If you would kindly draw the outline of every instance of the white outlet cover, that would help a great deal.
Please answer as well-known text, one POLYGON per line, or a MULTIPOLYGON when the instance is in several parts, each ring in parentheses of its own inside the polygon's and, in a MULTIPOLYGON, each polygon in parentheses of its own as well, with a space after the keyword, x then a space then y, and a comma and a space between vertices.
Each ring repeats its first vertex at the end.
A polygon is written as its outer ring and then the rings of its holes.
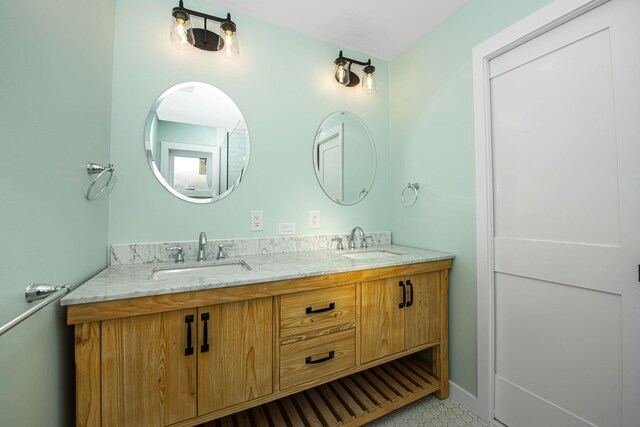
POLYGON ((253 231, 262 231, 263 229, 263 211, 251 211, 250 220, 250 230, 253 231))
POLYGON ((320 216, 319 211, 315 210, 311 210, 309 214, 309 228, 313 229, 317 229, 320 228, 320 216))
POLYGON ((296 224, 294 223, 279 223, 278 227, 279 233, 279 235, 292 235, 296 234, 296 224))

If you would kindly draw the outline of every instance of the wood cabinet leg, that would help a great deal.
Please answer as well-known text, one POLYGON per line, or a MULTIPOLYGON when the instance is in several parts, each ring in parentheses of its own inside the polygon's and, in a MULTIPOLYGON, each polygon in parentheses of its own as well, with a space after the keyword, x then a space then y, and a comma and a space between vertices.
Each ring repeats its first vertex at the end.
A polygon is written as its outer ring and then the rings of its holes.
POLYGON ((94 322, 75 325, 74 335, 76 379, 76 427, 95 427, 101 425, 101 386, 100 382, 101 374, 101 357, 100 350, 101 340, 100 322, 94 322))
POLYGON ((440 284, 441 288, 440 303, 440 344, 434 347, 432 354, 433 370, 440 383, 440 389, 433 394, 440 399, 448 398, 449 392, 448 340, 448 269, 441 270, 441 279, 440 284))

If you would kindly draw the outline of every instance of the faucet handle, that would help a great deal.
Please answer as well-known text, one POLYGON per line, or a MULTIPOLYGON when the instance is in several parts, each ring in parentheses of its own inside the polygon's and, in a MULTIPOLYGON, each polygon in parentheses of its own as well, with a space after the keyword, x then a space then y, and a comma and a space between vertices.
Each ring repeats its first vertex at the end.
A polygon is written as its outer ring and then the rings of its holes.
POLYGON ((218 253, 216 257, 217 260, 221 260, 226 258, 227 256, 225 250, 224 252, 225 245, 221 244, 219 244, 218 247, 218 253))
POLYGON ((362 240, 361 247, 361 248, 365 249, 369 247, 368 246, 366 240, 369 239, 373 240, 373 236, 371 234, 367 234, 365 235, 364 235, 362 240))
POLYGON ((169 247, 165 249, 168 251, 177 251, 175 258, 175 262, 178 263, 183 263, 184 261, 183 248, 180 246, 177 246, 173 247, 169 247))
POLYGON ((340 251, 344 249, 344 247, 342 241, 343 240, 342 237, 335 236, 331 238, 331 242, 336 241, 337 241, 336 249, 340 251))

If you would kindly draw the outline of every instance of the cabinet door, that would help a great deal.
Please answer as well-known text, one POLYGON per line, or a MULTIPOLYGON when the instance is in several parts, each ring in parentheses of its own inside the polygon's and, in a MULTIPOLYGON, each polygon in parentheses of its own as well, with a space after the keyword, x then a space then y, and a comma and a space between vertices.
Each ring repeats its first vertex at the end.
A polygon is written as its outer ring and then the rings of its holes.
POLYGON ((361 331, 361 362, 364 363, 392 354, 402 351, 404 347, 404 310, 399 307, 403 300, 403 289, 400 285, 401 278, 371 281, 362 284, 361 317, 360 325, 361 331))
POLYGON ((405 346, 407 350, 417 346, 438 340, 440 336, 440 295, 441 275, 440 271, 427 273, 406 277, 405 282, 407 285, 407 306, 404 310, 405 320, 405 330, 404 334, 405 346))
POLYGON ((102 322, 101 341, 102 426, 132 427, 163 426, 171 424, 196 416, 196 355, 185 351, 188 347, 188 331, 191 326, 191 343, 195 345, 196 334, 195 309, 112 320, 102 322))
POLYGON ((198 308, 199 331, 198 356, 198 414, 203 415, 236 404, 257 398, 272 392, 273 346, 273 305, 271 297, 198 308))

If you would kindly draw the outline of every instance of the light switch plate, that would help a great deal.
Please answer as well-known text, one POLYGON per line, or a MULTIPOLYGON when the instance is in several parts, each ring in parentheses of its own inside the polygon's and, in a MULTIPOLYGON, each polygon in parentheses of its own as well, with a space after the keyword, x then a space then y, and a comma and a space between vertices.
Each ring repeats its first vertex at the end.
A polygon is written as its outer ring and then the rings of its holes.
POLYGON ((320 228, 320 216, 319 211, 315 210, 311 210, 309 214, 309 228, 312 229, 316 229, 320 228))
POLYGON ((279 223, 278 230, 279 228, 279 235, 291 235, 296 234, 296 224, 294 223, 279 223))
POLYGON ((251 231, 262 231, 263 229, 263 211, 251 211, 250 222, 250 227, 251 231))

